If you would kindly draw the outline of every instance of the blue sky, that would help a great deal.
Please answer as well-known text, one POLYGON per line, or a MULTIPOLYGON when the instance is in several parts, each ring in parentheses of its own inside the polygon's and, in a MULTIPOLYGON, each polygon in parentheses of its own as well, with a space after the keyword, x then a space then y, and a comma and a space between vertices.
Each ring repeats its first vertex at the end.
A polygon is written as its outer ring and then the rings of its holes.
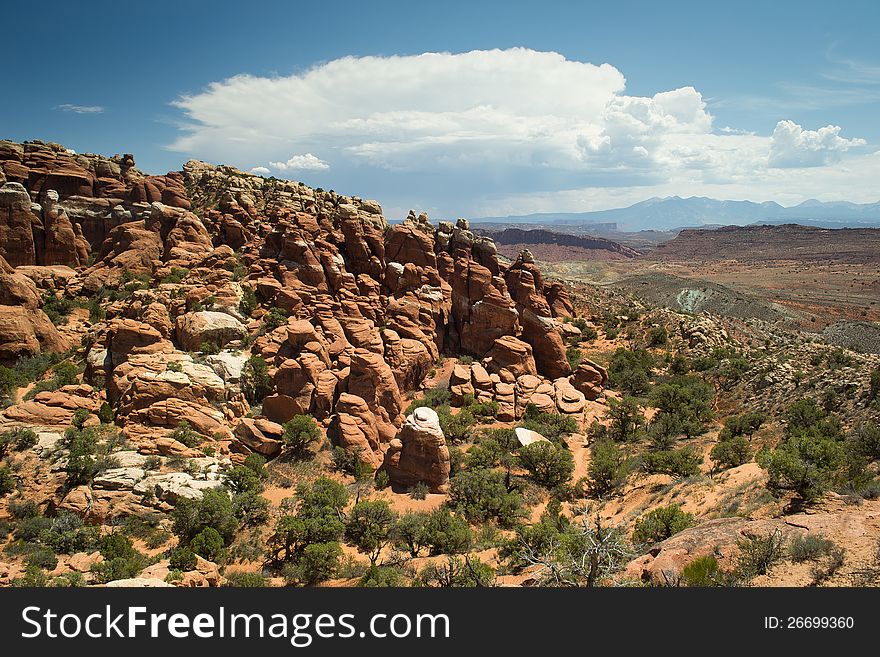
POLYGON ((154 174, 178 168, 192 156, 381 200, 390 217, 414 207, 442 216, 590 210, 625 205, 656 195, 698 195, 793 204, 809 198, 870 202, 880 197, 880 49, 876 36, 879 2, 489 2, 227 3, 186 0, 142 3, 116 2, 43 2, 37 12, 25 2, 4 8, 4 100, 0 105, 0 138, 55 140, 79 152, 134 153, 139 167, 154 174))

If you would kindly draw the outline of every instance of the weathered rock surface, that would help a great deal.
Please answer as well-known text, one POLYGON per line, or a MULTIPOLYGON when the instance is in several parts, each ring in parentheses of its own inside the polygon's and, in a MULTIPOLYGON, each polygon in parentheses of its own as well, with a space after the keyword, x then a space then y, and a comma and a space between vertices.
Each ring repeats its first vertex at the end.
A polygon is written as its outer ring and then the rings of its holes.
POLYGON ((449 451, 435 411, 427 407, 418 407, 404 422, 397 437, 390 444, 384 459, 383 467, 388 473, 391 483, 404 487, 410 487, 422 481, 433 492, 446 492, 450 469, 449 451))

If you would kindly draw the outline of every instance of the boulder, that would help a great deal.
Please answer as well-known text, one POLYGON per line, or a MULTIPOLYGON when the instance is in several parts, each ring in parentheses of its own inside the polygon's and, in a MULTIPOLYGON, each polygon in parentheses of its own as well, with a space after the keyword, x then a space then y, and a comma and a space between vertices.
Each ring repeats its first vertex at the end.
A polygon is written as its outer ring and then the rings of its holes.
POLYGON ((410 487, 420 482, 425 483, 432 492, 440 493, 447 491, 450 468, 449 452, 437 413, 433 409, 426 407, 418 407, 406 419, 397 436, 391 443, 385 455, 383 466, 393 484, 404 487, 410 487))
POLYGON ((188 351, 201 351, 202 344, 209 343, 221 348, 231 341, 243 339, 247 334, 246 328, 235 318, 225 313, 212 311, 200 311, 187 313, 179 317, 177 321, 176 334, 177 340, 183 350, 188 351))
POLYGON ((548 439, 539 433, 522 427, 517 427, 515 430, 515 434, 518 441, 521 446, 525 446, 537 442, 549 442, 548 439))
POLYGON ((532 347, 527 343, 512 336, 506 336, 495 339, 492 347, 486 355, 486 369, 490 372, 498 373, 505 370, 516 379, 524 374, 537 375, 537 370, 534 358, 532 354, 532 347))

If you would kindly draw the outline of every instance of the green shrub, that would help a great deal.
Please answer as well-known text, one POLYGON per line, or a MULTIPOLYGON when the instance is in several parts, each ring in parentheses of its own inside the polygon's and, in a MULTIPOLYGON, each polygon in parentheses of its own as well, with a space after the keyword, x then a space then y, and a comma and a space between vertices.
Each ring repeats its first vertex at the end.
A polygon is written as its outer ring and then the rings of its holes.
POLYGON ((820 498, 834 481, 838 468, 842 465, 845 453, 842 443, 835 439, 827 436, 806 433, 785 439, 773 450, 764 449, 758 452, 756 459, 760 466, 768 471, 768 488, 775 492, 786 491, 793 491, 806 501, 810 501, 820 498))
POLYGON ((870 372, 869 381, 869 400, 873 401, 880 396, 880 365, 870 372))
POLYGON ((692 587, 711 587, 723 585, 725 579, 717 560, 714 556, 706 555, 695 559, 688 564, 681 572, 681 581, 685 586, 692 587))
POLYGON ((654 407, 660 409, 661 413, 674 416, 680 424, 681 430, 688 438, 701 432, 706 422, 712 418, 713 413, 712 408, 714 397, 714 388, 696 376, 679 376, 654 387, 649 393, 649 404, 654 407))
POLYGON ((668 342, 668 332, 666 328, 662 326, 652 327, 648 333, 648 345, 651 347, 658 347, 665 346, 668 342))
POLYGON ((766 422, 766 415, 760 412, 748 412, 743 414, 731 416, 725 420, 724 427, 719 435, 719 440, 723 441, 732 438, 742 436, 748 436, 750 440, 754 433, 758 431, 762 425, 766 422))
POLYGON ((694 525, 694 518, 692 514, 683 511, 679 505, 672 505, 656 509, 642 516, 635 524, 633 535, 633 542, 647 544, 653 544, 661 542, 682 531, 694 525))
POLYGON ((265 479, 268 475, 268 474, 265 468, 266 458, 258 453, 254 452, 247 455, 242 465, 251 470, 261 479, 265 479))
POLYGON ((105 583, 120 579, 125 579, 134 577, 148 565, 148 559, 134 547, 131 540, 121 533, 113 533, 101 538, 99 550, 105 561, 92 565, 92 571, 101 583, 105 583))
POLYGON ((261 404, 264 398, 272 393, 274 386, 274 380, 268 373, 268 366, 266 362, 262 357, 254 355, 249 358, 244 365, 240 379, 240 386, 243 393, 247 399, 251 404, 261 404))
POLYGON ((559 443, 564 435, 577 432, 578 428, 577 422, 572 416, 553 413, 542 412, 533 404, 527 404, 523 417, 522 426, 540 434, 552 442, 559 443))
POLYGON ((471 436, 473 427, 476 422, 474 415, 468 408, 461 408, 458 413, 453 415, 448 406, 441 406, 437 410, 441 428, 447 441, 456 442, 461 442, 466 440, 471 436))
POLYGON ((348 494, 344 486, 326 477, 320 477, 309 486, 302 484, 297 489, 298 501, 295 514, 282 516, 276 523, 274 531, 267 543, 267 550, 270 562, 279 565, 300 559, 307 545, 321 543, 337 543, 343 536, 346 527, 342 520, 343 511, 348 499, 348 494))
POLYGON ((370 566, 358 581, 357 586, 362 587, 376 588, 399 587, 403 585, 404 578, 400 568, 387 566, 370 566))
POLYGON ((284 575, 288 581, 310 586, 325 581, 334 577, 338 571, 340 559, 342 555, 342 549, 339 543, 334 541, 308 544, 304 547, 300 556, 294 564, 290 564, 285 568, 284 575))
POLYGON ((681 478, 693 476, 699 474, 702 457, 696 450, 690 447, 686 447, 676 450, 664 450, 645 453, 642 457, 643 467, 647 472, 657 474, 666 474, 681 478))
POLYGON ((11 517, 16 520, 24 520, 30 518, 35 518, 41 515, 39 507, 35 501, 31 500, 15 500, 8 503, 8 512, 11 517))
POLYGON ((458 516, 451 513, 447 507, 443 506, 427 514, 423 519, 422 532, 420 544, 428 548, 431 555, 446 554, 463 554, 469 550, 473 542, 472 533, 466 521, 458 516))
POLYGON ((485 587, 494 585, 495 574, 492 568, 478 559, 467 556, 463 557, 449 556, 445 562, 428 564, 417 576, 415 584, 419 586, 436 587, 485 587))
POLYGON ((189 448, 193 448, 199 445, 205 439, 198 432, 194 431, 186 421, 183 421, 171 432, 169 437, 181 443, 189 448))
POLYGON ((45 570, 54 570, 58 564, 58 560, 56 555, 50 548, 43 546, 39 546, 28 553, 26 559, 27 566, 35 566, 45 570))
POLYGON ((407 512, 400 516, 393 529, 392 534, 392 542, 398 549, 405 550, 414 558, 419 556, 421 549, 426 546, 425 526, 427 518, 427 513, 407 512))
POLYGON ((331 451, 331 457, 336 468, 340 471, 352 476, 358 481, 362 481, 370 477, 373 472, 373 467, 367 460, 362 457, 360 448, 344 448, 340 446, 334 446, 331 451))
POLYGON ((624 484, 629 469, 622 453, 612 441, 606 438, 596 441, 591 447, 591 460, 588 467, 588 485, 593 494, 602 497, 611 493, 624 484))
POLYGON ((48 578, 39 566, 35 564, 28 564, 23 577, 13 579, 11 583, 13 587, 22 587, 33 588, 44 587, 48 585, 48 578))
POLYGON ((410 487, 408 492, 411 499, 416 500, 425 500, 430 491, 429 486, 424 482, 420 481, 410 487))
POLYGON ((197 566, 197 560, 196 555, 188 546, 179 546, 171 551, 169 559, 169 569, 178 570, 185 572, 195 570, 197 566))
POLYGON ((574 460, 569 450, 564 447, 557 446, 549 442, 539 441, 525 446, 520 449, 518 455, 518 460, 521 466, 529 472, 531 478, 537 483, 548 488, 556 488, 568 482, 571 478, 574 468, 574 460))
POLYGON ((224 539, 217 530, 212 527, 207 527, 193 537, 189 543, 189 547, 196 555, 213 562, 220 564, 224 563, 226 558, 226 552, 224 539))
POLYGON ((228 469, 223 474, 223 481, 227 488, 234 494, 249 492, 260 493, 263 489, 263 484, 258 473, 242 464, 228 469))
POLYGON ((228 587, 247 588, 259 588, 266 587, 268 583, 262 572, 240 571, 232 571, 228 570, 224 574, 227 581, 224 586, 228 587))
POLYGON ((608 368, 609 382, 612 387, 618 388, 635 395, 643 394, 648 391, 651 375, 651 371, 655 364, 653 356, 645 350, 630 350, 623 348, 618 348, 613 355, 608 368))
POLYGON ((611 421, 608 430, 608 436, 617 441, 628 441, 638 438, 645 424, 645 418, 641 406, 634 397, 625 396, 619 401, 615 399, 609 399, 607 414, 611 421))
POLYGON ((8 466, 0 466, 0 496, 6 495, 16 490, 17 484, 17 480, 12 471, 8 466))
POLYGON ((52 520, 50 525, 45 531, 41 532, 39 537, 41 542, 49 546, 55 553, 70 554, 81 552, 91 552, 99 542, 100 536, 100 527, 85 525, 81 517, 71 512, 62 511, 52 520))
POLYGON ((87 409, 79 408, 74 413, 71 420, 71 425, 76 428, 82 430, 84 427, 85 423, 91 415, 91 414, 87 409))
POLYGON ((569 346, 566 351, 567 360, 572 371, 576 370, 583 358, 583 353, 580 349, 575 346, 569 346))
POLYGON ((189 543, 194 537, 207 528, 213 528, 220 534, 227 546, 231 542, 238 524, 235 517, 232 502, 225 490, 212 489, 204 491, 202 498, 198 500, 183 498, 179 500, 171 514, 174 534, 179 537, 182 543, 189 543))
POLYGON ((365 500, 357 503, 349 512, 345 527, 345 538, 361 552, 367 555, 370 560, 371 565, 375 565, 381 550, 390 543, 394 524, 396 520, 396 515, 385 500, 365 500))
POLYGON ((749 461, 751 457, 751 451, 747 439, 742 436, 737 436, 717 443, 710 452, 710 457, 715 463, 717 469, 727 469, 739 466, 749 461))
POLYGON ((270 331, 286 324, 288 319, 289 313, 281 308, 273 307, 266 314, 263 321, 268 331, 270 331))
POLYGON ((103 402, 100 407, 97 415, 100 421, 105 424, 112 424, 115 419, 115 414, 111 406, 107 402, 103 402))
POLYGON ((200 344, 199 351, 206 355, 212 355, 220 353, 220 348, 216 342, 212 341, 205 341, 200 344))
POLYGON ((297 415, 283 425, 282 443, 288 455, 294 458, 304 458, 309 452, 311 446, 319 441, 321 437, 320 430, 311 416, 305 415, 297 415))
POLYGON ((807 534, 802 536, 796 536, 789 545, 789 557, 796 562, 814 561, 831 553, 835 546, 834 542, 820 535, 807 534))
POLYGON ((54 325, 58 326, 66 323, 68 317, 75 306, 73 301, 65 298, 56 296, 53 294, 48 294, 43 297, 42 302, 42 310, 54 325))
POLYGON ((255 291, 247 286, 242 286, 242 297, 239 304, 239 310, 244 317, 250 317, 253 312, 258 306, 258 300, 255 291))
POLYGON ((521 514, 522 500, 518 493, 507 490, 503 473, 486 469, 463 470, 450 480, 450 504, 472 522, 484 522, 494 517, 503 526, 512 526, 521 514))
POLYGON ((374 479, 374 485, 377 490, 382 490, 386 488, 390 485, 390 479, 387 471, 381 469, 376 471, 374 479))
POLYGON ((68 450, 68 456, 65 468, 67 475, 67 485, 71 487, 88 483, 96 476, 108 468, 115 467, 116 463, 112 457, 99 453, 98 446, 98 436, 93 428, 79 429, 71 427, 66 430, 61 445, 68 450))
POLYGON ((880 460, 880 424, 874 423, 862 423, 853 429, 847 437, 847 449, 871 462, 880 460))
POLYGON ((782 559, 785 554, 785 541, 778 530, 765 536, 748 537, 737 541, 737 547, 739 551, 736 562, 738 574, 747 580, 756 576, 766 574, 769 568, 782 559))
POLYGON ((10 447, 16 451, 22 451, 34 447, 38 441, 38 437, 36 433, 30 429, 20 427, 4 432, 0 437, 0 458, 4 455, 6 451, 10 447))
POLYGON ((269 520, 269 510, 270 504, 268 500, 262 496, 255 490, 248 490, 234 495, 232 499, 233 513, 234 517, 242 524, 246 526, 256 526, 264 523, 269 520))
POLYGON ((169 274, 162 278, 160 282, 164 284, 168 283, 175 284, 181 283, 189 273, 188 269, 181 267, 172 267, 169 274))

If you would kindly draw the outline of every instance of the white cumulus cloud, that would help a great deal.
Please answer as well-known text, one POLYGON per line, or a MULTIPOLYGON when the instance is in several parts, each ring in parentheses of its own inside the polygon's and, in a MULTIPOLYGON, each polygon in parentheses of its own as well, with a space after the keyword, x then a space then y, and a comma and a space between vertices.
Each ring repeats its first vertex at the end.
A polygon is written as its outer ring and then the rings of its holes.
POLYGON ((570 60, 558 53, 512 48, 459 53, 435 52, 404 56, 343 57, 292 75, 273 77, 240 75, 210 84, 204 91, 177 99, 174 104, 185 116, 184 127, 171 148, 203 159, 283 173, 298 172, 308 183, 381 199, 391 208, 428 207, 446 214, 492 214, 511 199, 540 198, 544 209, 555 210, 552 198, 598 198, 602 195, 583 190, 612 190, 607 197, 648 197, 668 188, 688 190, 787 188, 780 177, 781 167, 817 166, 835 162, 846 150, 865 142, 838 136, 841 129, 831 126, 810 132, 791 122, 780 122, 772 136, 745 132, 732 127, 717 128, 700 90, 688 85, 647 96, 627 95, 625 77, 615 66, 570 60))
POLYGON ((311 153, 307 153, 300 155, 294 155, 287 160, 282 162, 269 162, 269 166, 281 172, 291 171, 314 170, 325 170, 330 168, 328 164, 311 153))
POLYGON ((250 172, 258 175, 265 176, 269 175, 272 171, 268 168, 263 166, 257 166, 250 169, 250 172))
POLYGON ((865 139, 848 139, 840 137, 841 127, 830 125, 814 130, 806 130, 789 119, 778 122, 771 136, 769 163, 771 167, 783 168, 816 167, 838 161, 842 153, 853 147, 865 145, 865 139))

